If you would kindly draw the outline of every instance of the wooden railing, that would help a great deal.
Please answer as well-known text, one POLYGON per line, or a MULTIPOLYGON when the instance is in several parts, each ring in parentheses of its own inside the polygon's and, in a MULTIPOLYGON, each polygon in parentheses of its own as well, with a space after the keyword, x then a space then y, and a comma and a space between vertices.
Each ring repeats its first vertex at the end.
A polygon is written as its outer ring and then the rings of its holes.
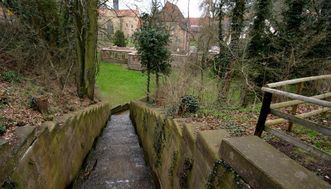
POLYGON ((261 109, 260 114, 256 127, 254 135, 261 136, 265 130, 274 135, 298 147, 302 148, 307 151, 331 163, 331 155, 323 151, 322 151, 311 145, 303 142, 299 139, 280 131, 271 128, 270 126, 282 123, 288 120, 288 126, 287 131, 291 132, 294 123, 302 126, 306 128, 314 130, 322 134, 327 136, 331 136, 331 126, 321 124, 305 119, 309 117, 324 113, 331 110, 331 102, 326 100, 331 97, 331 92, 329 91, 323 94, 312 96, 310 97, 302 95, 301 94, 305 82, 320 80, 331 80, 331 75, 322 75, 320 76, 309 77, 303 78, 290 80, 267 84, 267 85, 261 89, 264 93, 263 101, 261 109), (309 103, 316 105, 320 107, 319 109, 297 115, 297 109, 299 104, 309 103), (273 104, 271 104, 273 96, 274 95, 286 97, 293 100, 289 101, 273 104), (287 85, 293 85, 293 84, 297 85, 296 89, 296 93, 287 92, 276 88, 283 87, 287 85), (290 113, 285 113, 279 110, 281 108, 285 108, 288 107, 292 107, 290 113), (279 119, 270 120, 266 121, 269 114, 279 117, 279 119))

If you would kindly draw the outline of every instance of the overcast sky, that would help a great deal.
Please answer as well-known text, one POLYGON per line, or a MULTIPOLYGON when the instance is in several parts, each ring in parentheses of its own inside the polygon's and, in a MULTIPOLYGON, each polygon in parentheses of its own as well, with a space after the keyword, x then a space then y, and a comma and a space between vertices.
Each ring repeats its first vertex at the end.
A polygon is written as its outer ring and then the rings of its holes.
MULTIPOLYGON (((168 1, 172 2, 177 5, 182 12, 185 18, 188 14, 188 1, 190 1, 190 7, 189 5, 190 13, 190 17, 200 17, 202 13, 202 12, 199 7, 200 4, 202 0, 170 0, 168 1)), ((149 12, 152 0, 119 0, 120 3, 119 8, 122 9, 127 9, 128 7, 133 8, 135 8, 135 6, 138 6, 139 10, 143 12, 149 12)), ((163 4, 167 0, 158 0, 163 4)))

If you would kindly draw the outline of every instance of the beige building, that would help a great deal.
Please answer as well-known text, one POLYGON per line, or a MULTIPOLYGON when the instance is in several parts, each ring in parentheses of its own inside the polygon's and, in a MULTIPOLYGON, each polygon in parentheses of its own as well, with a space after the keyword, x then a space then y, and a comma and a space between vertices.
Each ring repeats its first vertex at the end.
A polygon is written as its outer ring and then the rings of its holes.
POLYGON ((176 5, 171 3, 167 1, 163 8, 162 9, 159 14, 159 21, 166 26, 171 36, 170 38, 171 42, 169 46, 171 50, 172 51, 176 53, 184 53, 188 51, 188 40, 189 42, 188 23, 187 21, 184 17, 180 10, 176 5))
POLYGON ((116 31, 119 30, 123 32, 126 38, 130 38, 139 27, 139 12, 136 10, 127 9, 123 10, 117 10, 105 8, 100 8, 99 11, 99 18, 98 22, 99 26, 99 46, 103 47, 107 47, 111 46, 111 38, 116 31))

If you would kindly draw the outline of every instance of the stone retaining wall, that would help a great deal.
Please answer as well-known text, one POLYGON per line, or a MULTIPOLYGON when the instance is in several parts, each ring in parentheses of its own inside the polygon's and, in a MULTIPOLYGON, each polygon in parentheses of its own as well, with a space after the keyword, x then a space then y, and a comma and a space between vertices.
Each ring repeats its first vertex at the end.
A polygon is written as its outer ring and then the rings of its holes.
POLYGON ((101 60, 113 63, 123 64, 127 64, 128 62, 128 60, 129 54, 133 52, 133 50, 129 48, 110 48, 112 49, 107 48, 103 48, 100 53, 101 59, 101 60))
MULTIPOLYGON (((144 70, 140 62, 139 57, 136 51, 136 50, 129 48, 120 48, 116 47, 118 48, 105 48, 101 49, 100 56, 101 56, 101 60, 106 61, 112 63, 125 64, 127 65, 129 69, 139 71, 144 70)), ((190 63, 195 63, 196 61, 197 55, 195 54, 188 55, 176 54, 171 54, 171 65, 174 67, 181 66, 179 65, 190 63)))
POLYGON ((137 133, 140 139, 150 166, 157 176, 162 187, 166 189, 177 188, 192 188, 196 189, 211 188, 233 189, 234 188, 263 188, 273 189, 284 188, 288 189, 319 188, 330 188, 330 185, 323 181, 318 177, 259 138, 254 136, 234 138, 230 138, 228 133, 224 130, 209 130, 196 133, 195 129, 197 125, 184 123, 182 119, 177 119, 167 118, 166 114, 161 109, 152 107, 141 101, 131 103, 130 108, 131 118, 136 128, 137 133))
MULTIPOLYGON (((22 142, 17 149, 9 148, 5 150, 13 159, 4 158, 0 160, 4 164, 8 165, 5 173, 0 172, 1 184, 5 183, 3 187, 10 188, 41 189, 59 189, 67 187, 77 175, 83 162, 85 157, 92 147, 95 139, 99 135, 109 118, 110 114, 110 109, 109 104, 101 103, 89 107, 81 111, 65 115, 59 122, 48 122, 44 124, 41 129, 37 132, 33 128, 21 137, 22 142)), ((4 147, 6 145, 1 145, 0 150, 4 147)))
POLYGON ((210 188, 221 188, 225 189, 236 188, 250 188, 247 184, 242 181, 236 181, 235 173, 215 164, 219 158, 218 151, 222 140, 227 134, 223 129, 215 132, 207 131, 200 132, 196 135, 194 129, 196 125, 186 124, 179 119, 166 118, 166 114, 160 109, 150 107, 144 103, 139 102, 132 102, 130 106, 130 115, 142 144, 144 150, 150 166, 157 176, 162 187, 166 189, 177 188, 193 188, 197 189, 210 188))

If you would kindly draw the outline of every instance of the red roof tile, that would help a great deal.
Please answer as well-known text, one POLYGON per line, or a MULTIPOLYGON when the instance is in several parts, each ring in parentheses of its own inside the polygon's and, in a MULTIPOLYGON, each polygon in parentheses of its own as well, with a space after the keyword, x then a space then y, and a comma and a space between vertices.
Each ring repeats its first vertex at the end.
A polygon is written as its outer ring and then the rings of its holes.
POLYGON ((138 17, 139 15, 139 11, 137 10, 131 9, 127 9, 117 10, 105 8, 99 8, 98 13, 99 11, 99 15, 104 16, 105 16, 108 11, 113 12, 119 17, 138 17))
POLYGON ((134 17, 139 16, 139 12, 138 10, 128 9, 124 9, 120 10, 115 10, 115 14, 116 13, 118 17, 134 17))
POLYGON ((190 25, 197 25, 198 26, 202 24, 201 22, 202 18, 189 18, 189 21, 190 25))
POLYGON ((165 22, 180 22, 185 19, 182 13, 178 7, 178 6, 167 1, 163 8, 162 9, 160 13, 160 19, 165 22))

